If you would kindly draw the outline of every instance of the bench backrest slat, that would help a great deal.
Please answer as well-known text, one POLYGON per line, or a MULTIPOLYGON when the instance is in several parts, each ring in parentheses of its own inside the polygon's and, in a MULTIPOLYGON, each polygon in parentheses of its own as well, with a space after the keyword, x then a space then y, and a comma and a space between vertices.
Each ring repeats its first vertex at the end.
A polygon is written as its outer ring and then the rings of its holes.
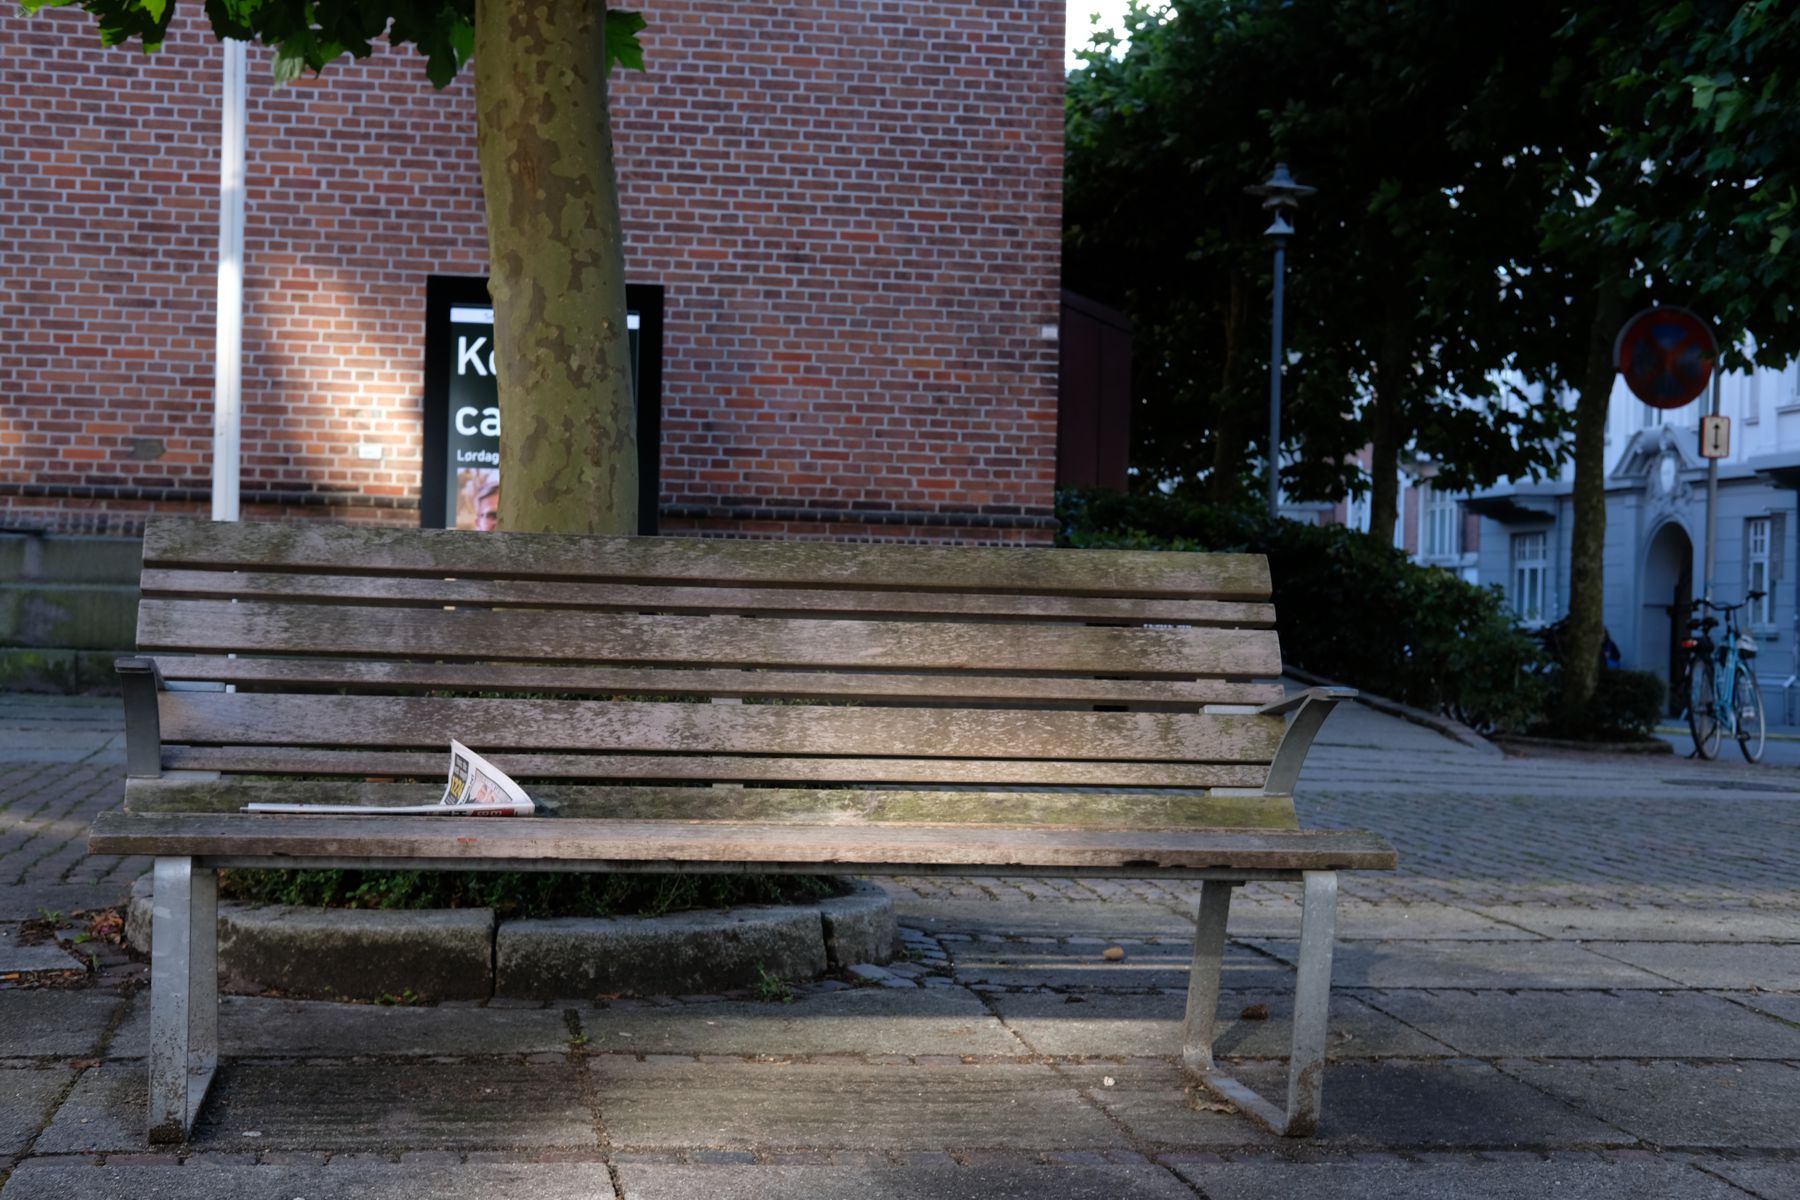
POLYGON ((744 705, 420 697, 329 697, 211 692, 165 692, 160 705, 164 738, 182 743, 267 744, 422 748, 444 744, 455 730, 479 730, 485 746, 494 750, 576 750, 745 754, 1148 761, 1268 762, 1284 729, 1280 718, 1241 715, 744 705))
POLYGON ((1267 602, 1271 589, 1266 559, 1253 555, 1111 551, 1074 553, 1052 550, 701 539, 527 535, 474 540, 463 532, 307 523, 234 524, 164 519, 147 522, 143 558, 146 568, 277 569, 335 575, 365 573, 451 576, 461 578, 567 579, 648 584, 851 587, 861 590, 940 591, 1195 599, 1267 602))
POLYGON ((385 693, 413 690, 479 690, 483 692, 607 696, 677 696, 881 701, 926 704, 1004 703, 1022 706, 1134 705, 1193 709, 1205 705, 1260 706, 1282 699, 1278 684, 1220 679, 1123 679, 1088 676, 1049 677, 958 672, 951 674, 871 673, 693 668, 591 667, 504 663, 453 663, 395 660, 371 661, 324 658, 264 658, 211 655, 158 655, 158 665, 165 680, 222 682, 247 690, 321 690, 385 693))
POLYGON ((1272 604, 1243 601, 1124 598, 1113 596, 773 587, 702 586, 522 579, 475 579, 150 568, 143 572, 140 590, 145 598, 322 602, 367 605, 487 605, 596 611, 779 616, 836 615, 876 618, 1010 618, 1087 623, 1222 625, 1237 628, 1270 628, 1275 620, 1272 604))
POLYGON ((1196 676, 1251 677, 1279 672, 1279 650, 1274 631, 1011 623, 1001 636, 992 624, 943 621, 841 620, 618 614, 553 610, 407 609, 252 602, 143 600, 139 607, 138 644, 145 651, 191 651, 228 646, 241 653, 554 662, 635 663, 663 665, 911 670, 1026 671, 1191 678, 1196 676))
MULTIPOLYGON (((723 780, 804 783, 1102 787, 1107 788, 1260 788, 1267 776, 1267 764, 1252 764, 874 757, 864 758, 603 753, 552 754, 501 750, 489 755, 497 766, 519 780, 723 780)), ((165 749, 164 762, 169 770, 214 772, 225 771, 264 775, 423 778, 443 776, 449 763, 447 751, 340 750, 290 746, 174 745, 165 749)))

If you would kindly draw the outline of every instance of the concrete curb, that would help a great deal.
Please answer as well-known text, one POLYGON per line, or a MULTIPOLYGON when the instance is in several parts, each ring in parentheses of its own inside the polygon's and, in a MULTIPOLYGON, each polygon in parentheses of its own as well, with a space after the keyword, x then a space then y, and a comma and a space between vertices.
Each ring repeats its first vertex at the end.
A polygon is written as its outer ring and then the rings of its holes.
MULTIPOLYGON (((554 999, 605 994, 686 994, 715 992, 753 986, 766 976, 797 982, 857 963, 888 963, 894 956, 898 933, 892 898, 873 883, 853 882, 851 893, 806 906, 756 906, 633 918, 498 920, 490 909, 387 911, 220 903, 220 986, 228 992, 275 992, 301 999, 373 999, 411 995, 430 1001, 490 998, 554 999)), ((147 874, 134 884, 127 912, 126 940, 134 949, 148 954, 151 944, 151 880, 147 874)))
POLYGON ((1585 741, 1508 734, 1495 736, 1494 741, 1503 746, 1514 746, 1524 749, 1549 749, 1596 753, 1656 755, 1675 753, 1673 744, 1659 738, 1625 741, 1585 741))
MULTIPOLYGON (((1492 741, 1459 722, 1358 689, 1356 701, 1378 712, 1399 718, 1433 731, 1458 743, 1494 758, 1504 757, 1504 751, 1492 741)), ((1349 686, 1290 666, 1284 668, 1284 675, 1308 686, 1345 687, 1349 686)))

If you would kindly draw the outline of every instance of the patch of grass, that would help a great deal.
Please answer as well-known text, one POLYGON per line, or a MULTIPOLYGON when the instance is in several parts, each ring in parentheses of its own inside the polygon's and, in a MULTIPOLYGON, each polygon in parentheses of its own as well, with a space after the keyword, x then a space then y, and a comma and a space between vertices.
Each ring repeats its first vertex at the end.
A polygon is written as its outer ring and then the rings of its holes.
POLYGON ((795 991, 788 982, 768 971, 760 962, 757 966, 758 979, 751 989, 756 1000, 767 1003, 793 1003, 797 998, 795 991))
POLYGON ((507 917, 604 916, 660 915, 669 912, 752 904, 806 903, 846 893, 847 886, 837 877, 801 875, 669 875, 519 872, 461 872, 250 869, 221 871, 220 896, 241 901, 320 907, 379 909, 492 908, 507 917))

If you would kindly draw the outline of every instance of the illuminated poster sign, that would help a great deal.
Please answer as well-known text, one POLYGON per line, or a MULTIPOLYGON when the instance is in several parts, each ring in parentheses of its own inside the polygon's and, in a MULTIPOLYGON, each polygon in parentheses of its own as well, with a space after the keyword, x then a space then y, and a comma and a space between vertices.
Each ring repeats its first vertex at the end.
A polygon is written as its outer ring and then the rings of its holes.
MULTIPOLYGON (((490 530, 498 527, 500 414, 493 358, 493 314, 484 277, 433 277, 428 280, 424 413, 425 446, 421 499, 421 526, 490 530)), ((661 318, 661 288, 631 285, 627 289, 628 322, 633 390, 637 408, 639 464, 639 533, 655 533, 659 483, 661 318)))

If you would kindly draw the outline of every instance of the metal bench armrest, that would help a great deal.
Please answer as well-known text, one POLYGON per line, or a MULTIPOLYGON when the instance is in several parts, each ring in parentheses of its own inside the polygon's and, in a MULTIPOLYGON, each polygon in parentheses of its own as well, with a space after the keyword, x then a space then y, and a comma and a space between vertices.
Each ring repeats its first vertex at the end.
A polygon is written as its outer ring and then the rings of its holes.
POLYGON ((154 658, 130 657, 116 660, 115 669, 120 678, 123 694, 127 743, 127 776, 142 778, 156 778, 162 775, 160 723, 158 696, 164 685, 154 658))
POLYGON ((1340 701, 1355 698, 1355 689, 1335 687, 1311 687, 1260 709, 1259 713, 1265 715, 1294 714, 1285 731, 1272 762, 1264 791, 1271 795, 1292 795, 1307 753, 1325 719, 1340 701))

